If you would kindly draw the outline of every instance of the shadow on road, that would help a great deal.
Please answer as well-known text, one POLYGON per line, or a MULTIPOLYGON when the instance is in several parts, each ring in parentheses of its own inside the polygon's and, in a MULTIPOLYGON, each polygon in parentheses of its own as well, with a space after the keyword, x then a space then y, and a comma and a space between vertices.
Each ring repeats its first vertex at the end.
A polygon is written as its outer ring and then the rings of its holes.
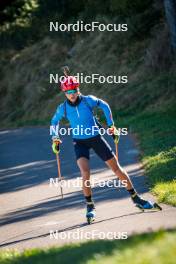
MULTIPOLYGON (((0 192, 2 193, 15 191, 34 186, 47 181, 49 182, 50 177, 57 177, 57 171, 56 162, 51 151, 50 146, 51 144, 49 136, 49 132, 47 128, 21 128, 23 129, 11 130, 0 134, 1 157, 0 162, 1 169, 0 172, 0 192)), ((58 197, 53 197, 49 200, 45 201, 39 201, 37 204, 3 215, 0 220, 0 224, 1 226, 32 219, 38 217, 62 210, 66 210, 70 208, 79 208, 84 206, 82 191, 67 194, 62 202, 58 197)), ((61 162, 63 175, 66 180, 80 175, 75 161, 74 154, 72 145, 72 141, 70 137, 63 137, 63 142, 61 154, 61 162)), ((126 190, 113 188, 103 187, 105 188, 94 188, 93 190, 95 202, 98 203, 108 200, 122 199, 129 196, 126 190)), ((122 137, 119 146, 120 160, 121 166, 134 165, 137 159, 133 151, 129 152, 130 149, 134 149, 134 144, 130 137, 122 137)), ((130 176, 134 179, 135 187, 142 193, 146 192, 147 190, 143 183, 142 170, 140 169, 130 170, 130 176)), ((90 163, 93 173, 97 174, 98 179, 98 172, 106 169, 105 164, 91 151, 91 159, 90 163)), ((114 147, 112 139, 109 136, 107 139, 112 147, 114 147)), ((45 188, 49 188, 47 184, 45 188)))
MULTIPOLYGON (((0 131, 0 193, 3 193, 21 190, 27 188, 37 185, 49 180, 51 178, 57 177, 57 167, 55 157, 51 150, 51 141, 48 128, 22 128, 20 129, 10 130, 4 131, 0 131)), ((68 179, 75 177, 75 175, 79 175, 79 171, 77 167, 71 137, 65 136, 63 138, 63 144, 61 150, 61 163, 62 173, 65 178, 68 179)), ((130 148, 133 148, 133 141, 128 137, 122 137, 119 145, 120 159, 121 166, 131 165, 136 162, 133 156, 126 155, 126 151, 130 148)), ((91 151, 91 160, 90 165, 94 170, 105 169, 106 167, 104 163, 91 151)), ((110 136, 106 138, 114 150, 114 144, 110 136)))
MULTIPOLYGON (((14 237, 12 237, 7 240, 2 241, 0 245, 0 247, 8 246, 14 244, 16 244, 22 242, 31 240, 45 237, 50 236, 50 232, 45 232, 44 234, 29 236, 29 237, 16 240, 14 240, 9 242, 5 242, 14 239, 20 236, 23 236, 24 238, 24 235, 31 233, 35 231, 38 231, 38 229, 36 230, 37 229, 18 235, 14 237)), ((115 217, 108 218, 98 221, 97 221, 92 225, 95 226, 96 226, 96 224, 112 220, 119 219, 125 217, 137 215, 142 213, 140 212, 133 212, 135 213, 131 213, 122 215, 115 217)), ((72 225, 72 226, 60 229, 59 229, 56 227, 57 232, 60 233, 77 229, 79 228, 79 229, 84 227, 87 226, 87 223, 84 223, 80 224, 72 225)), ((151 212, 149 213, 153 213, 155 212, 151 212)))
MULTIPOLYGON (((50 200, 41 201, 34 205, 3 215, 0 220, 0 226, 6 225, 31 219, 43 216, 45 216, 53 212, 58 212, 62 210, 81 208, 85 207, 82 191, 70 193, 69 194, 65 196, 63 200, 61 200, 59 196, 55 196, 50 198, 50 200)), ((120 188, 118 189, 114 187, 109 189, 106 185, 106 187, 94 187, 93 189, 93 193, 94 199, 96 204, 101 203, 105 201, 112 200, 116 200, 123 199, 129 196, 128 192, 124 189, 120 188)), ((136 177, 135 180, 135 184, 136 186, 140 186, 141 177, 136 177)), ((141 186, 140 191, 142 193, 146 192, 148 190, 144 188, 146 187, 141 186)), ((48 186, 45 187, 48 188, 48 186)), ((129 201, 130 203, 130 198, 129 201)))

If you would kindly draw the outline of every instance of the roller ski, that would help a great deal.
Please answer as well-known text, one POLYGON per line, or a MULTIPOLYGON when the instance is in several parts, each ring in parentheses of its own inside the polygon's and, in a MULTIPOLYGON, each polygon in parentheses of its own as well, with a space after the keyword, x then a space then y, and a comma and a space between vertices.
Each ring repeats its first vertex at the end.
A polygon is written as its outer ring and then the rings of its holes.
POLYGON ((95 217, 96 213, 95 212, 95 208, 94 203, 90 202, 88 202, 87 205, 87 209, 86 216, 88 225, 89 224, 93 223, 95 221, 95 217))
POLYGON ((162 209, 155 201, 153 204, 153 202, 142 199, 141 197, 136 194, 135 194, 131 197, 136 207, 142 211, 142 212, 147 211, 161 211, 162 209))

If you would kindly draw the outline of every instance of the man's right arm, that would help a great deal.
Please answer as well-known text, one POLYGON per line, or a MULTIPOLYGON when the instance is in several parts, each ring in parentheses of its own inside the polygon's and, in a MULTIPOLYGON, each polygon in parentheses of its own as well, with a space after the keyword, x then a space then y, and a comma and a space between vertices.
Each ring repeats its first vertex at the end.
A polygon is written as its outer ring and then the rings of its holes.
POLYGON ((59 132, 59 123, 62 118, 63 118, 64 114, 64 108, 62 103, 61 105, 59 105, 51 121, 50 132, 51 137, 52 135, 52 149, 55 154, 58 154, 60 150, 60 143, 62 143, 61 139, 60 141, 59 132))
POLYGON ((58 134, 59 123, 62 118, 63 118, 64 114, 64 109, 63 104, 62 104, 58 106, 56 111, 54 115, 51 120, 50 134, 52 137, 52 138, 56 136, 60 136, 58 134))

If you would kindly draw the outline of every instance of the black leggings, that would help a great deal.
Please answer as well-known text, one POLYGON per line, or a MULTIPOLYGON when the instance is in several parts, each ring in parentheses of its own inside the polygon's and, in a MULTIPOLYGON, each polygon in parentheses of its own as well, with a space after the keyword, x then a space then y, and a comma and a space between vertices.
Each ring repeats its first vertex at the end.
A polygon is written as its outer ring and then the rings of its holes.
POLYGON ((86 139, 74 139, 73 137, 73 141, 76 157, 77 160, 82 157, 89 159, 89 150, 92 148, 99 157, 104 161, 106 161, 113 158, 115 155, 111 148, 107 142, 102 136, 99 135, 97 136, 86 139))

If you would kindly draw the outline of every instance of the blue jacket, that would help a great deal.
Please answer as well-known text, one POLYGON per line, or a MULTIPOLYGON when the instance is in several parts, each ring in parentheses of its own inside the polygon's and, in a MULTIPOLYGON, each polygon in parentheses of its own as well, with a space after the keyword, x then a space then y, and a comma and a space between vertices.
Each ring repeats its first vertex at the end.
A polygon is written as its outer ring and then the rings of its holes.
MULTIPOLYGON (((65 117, 67 118, 69 122, 72 129, 72 137, 78 139, 84 139, 93 137, 98 135, 99 134, 98 127, 95 118, 93 114, 93 110, 96 106, 97 107, 103 110, 106 120, 108 126, 110 126, 114 124, 110 107, 109 106, 106 102, 96 97, 91 95, 85 96, 81 95, 82 99, 78 105, 74 106, 71 105, 66 101, 58 106, 56 111, 51 121, 51 126, 55 127, 55 126, 59 125, 60 120, 65 117), (89 133, 85 133, 85 129, 90 132, 89 133), (76 127, 80 129, 78 133, 78 129, 76 132, 76 127), (95 128, 94 130, 91 128, 95 128)), ((53 132, 52 133, 51 132, 52 136, 53 136, 57 135, 53 132)))

